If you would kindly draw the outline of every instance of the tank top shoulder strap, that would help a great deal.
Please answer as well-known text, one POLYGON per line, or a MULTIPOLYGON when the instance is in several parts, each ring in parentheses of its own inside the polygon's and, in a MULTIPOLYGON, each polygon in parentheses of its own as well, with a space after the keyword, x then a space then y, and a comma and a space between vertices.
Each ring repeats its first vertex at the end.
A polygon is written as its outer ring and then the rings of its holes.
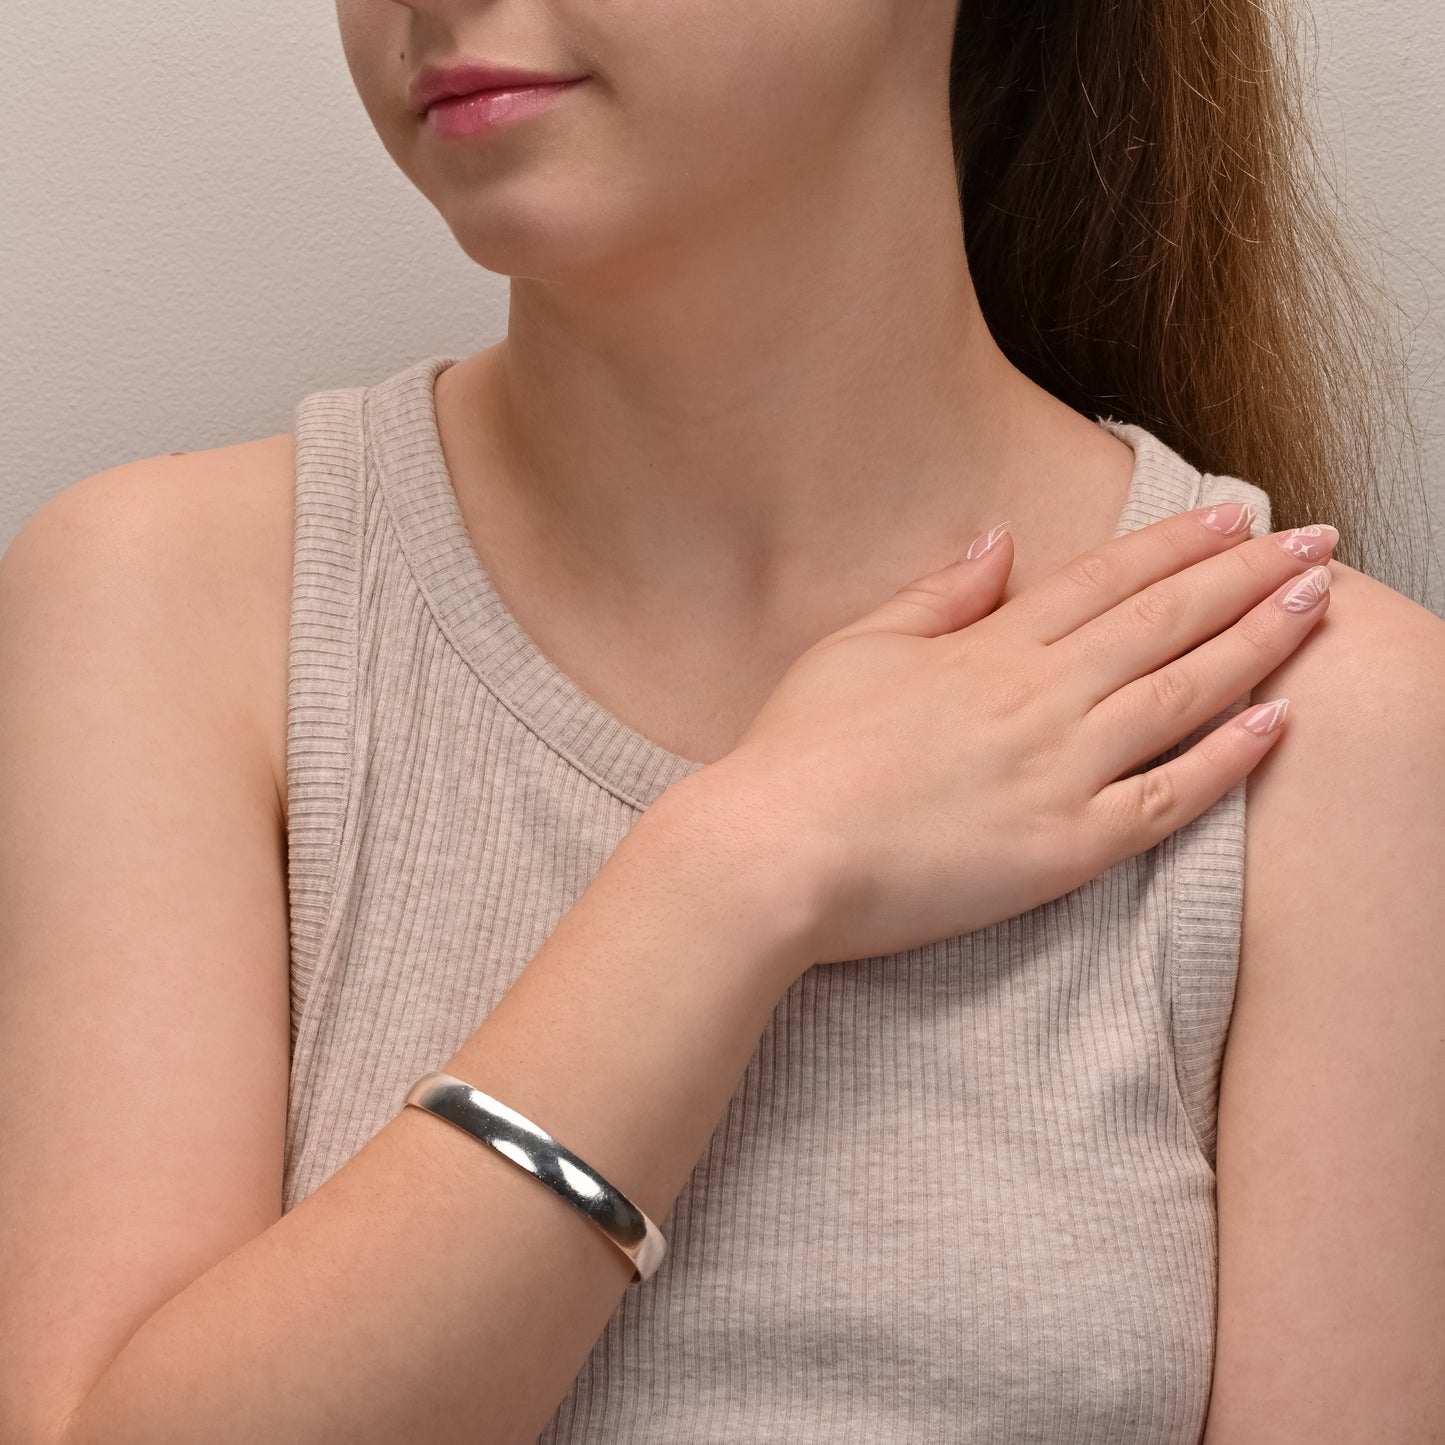
POLYGON ((366 536, 367 480, 363 386, 318 391, 301 399, 294 411, 295 475, 293 582, 290 611, 287 718, 287 840, 291 960, 291 1039, 294 1048, 302 1005, 323 949, 334 899, 356 739, 363 544, 366 536))

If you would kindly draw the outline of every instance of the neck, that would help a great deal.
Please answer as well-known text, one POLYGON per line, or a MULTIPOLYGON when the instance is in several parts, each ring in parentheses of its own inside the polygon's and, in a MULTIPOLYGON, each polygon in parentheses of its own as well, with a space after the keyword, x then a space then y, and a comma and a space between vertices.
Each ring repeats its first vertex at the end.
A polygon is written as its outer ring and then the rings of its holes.
POLYGON ((1062 493, 1128 470, 1130 449, 1035 385, 1003 357, 984 323, 968 274, 953 185, 906 172, 863 210, 809 196, 773 223, 755 216, 710 228, 707 252, 631 254, 628 269, 513 280, 507 339, 442 373, 437 404, 452 416, 448 461, 457 488, 485 488, 487 515, 503 515, 614 612, 681 599, 712 616, 758 624, 822 593, 836 611, 950 561, 976 531, 1013 518, 1017 537, 1057 511, 1062 493))

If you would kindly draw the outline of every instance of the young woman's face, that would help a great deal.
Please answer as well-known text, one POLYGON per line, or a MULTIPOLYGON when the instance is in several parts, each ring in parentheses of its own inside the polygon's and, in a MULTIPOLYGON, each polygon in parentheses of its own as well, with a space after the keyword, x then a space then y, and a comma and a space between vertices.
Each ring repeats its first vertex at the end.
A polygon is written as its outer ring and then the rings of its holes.
MULTIPOLYGON (((727 231, 789 225, 840 198, 857 204, 846 173, 854 168, 865 191, 876 169, 916 162, 920 143, 948 145, 947 75, 957 0, 511 0, 336 0, 342 45, 361 100, 389 155, 442 215, 467 255, 488 269, 515 276, 620 278, 630 268, 656 268, 672 250, 727 231), (422 66, 450 66, 464 59, 583 79, 535 113, 464 138, 442 136, 409 104, 408 91, 422 66)), ((824 213, 829 226, 860 218, 824 213)))

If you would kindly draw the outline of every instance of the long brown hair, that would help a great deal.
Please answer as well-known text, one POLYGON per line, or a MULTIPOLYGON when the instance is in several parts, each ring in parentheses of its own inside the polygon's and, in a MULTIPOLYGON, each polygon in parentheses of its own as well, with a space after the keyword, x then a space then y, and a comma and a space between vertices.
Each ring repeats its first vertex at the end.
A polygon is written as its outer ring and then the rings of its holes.
POLYGON ((1306 96, 1298 48, 1271 0, 1114 0, 1104 8, 1076 0, 961 0, 952 58, 951 108, 966 250, 980 305, 994 338, 1015 366, 1080 413, 1137 421, 1205 472, 1243 477, 1271 495, 1273 529, 1329 521, 1341 530, 1335 557, 1429 607, 1418 554, 1430 559, 1428 499, 1422 525, 1392 526, 1383 501, 1399 483, 1424 499, 1420 431, 1412 410, 1409 364, 1396 327, 1400 309, 1324 165, 1306 96))

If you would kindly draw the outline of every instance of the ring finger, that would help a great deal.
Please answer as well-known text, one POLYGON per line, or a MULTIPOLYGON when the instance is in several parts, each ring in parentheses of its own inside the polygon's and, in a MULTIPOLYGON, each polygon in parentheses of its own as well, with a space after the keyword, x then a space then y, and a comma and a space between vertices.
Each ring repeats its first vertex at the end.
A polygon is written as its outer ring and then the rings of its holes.
POLYGON ((1092 729, 1097 742, 1091 754, 1102 770, 1098 787, 1161 755, 1248 692, 1288 658, 1328 610, 1330 570, 1326 562, 1289 579, 1230 628, 1163 667, 1124 686, 1086 712, 1080 726, 1092 729))

